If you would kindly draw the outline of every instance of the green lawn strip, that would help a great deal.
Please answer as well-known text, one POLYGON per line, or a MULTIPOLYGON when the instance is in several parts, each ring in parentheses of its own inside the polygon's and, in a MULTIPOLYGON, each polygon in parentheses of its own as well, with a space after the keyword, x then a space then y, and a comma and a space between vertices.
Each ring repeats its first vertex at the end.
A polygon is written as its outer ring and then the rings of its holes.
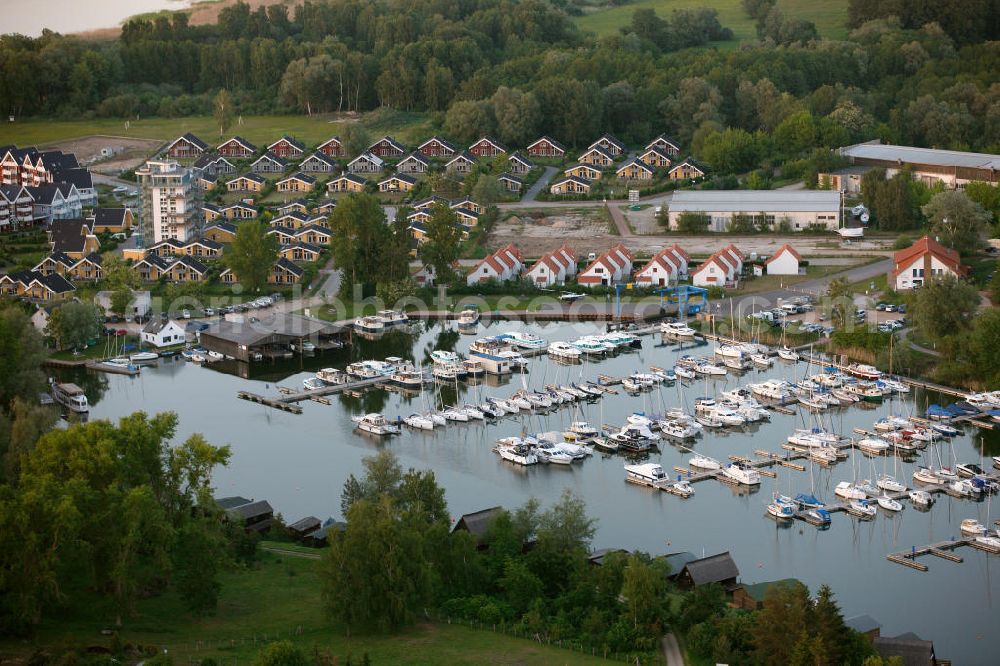
MULTIPOLYGON (((258 570, 229 572, 222 575, 222 592, 217 612, 201 618, 188 613, 174 592, 138 601, 135 616, 126 619, 120 634, 122 643, 153 647, 172 656, 175 663, 189 663, 211 657, 221 664, 251 661, 267 640, 290 640, 311 654, 314 648, 328 650, 343 662, 349 654, 357 664, 366 652, 373 663, 442 664, 595 664, 607 661, 516 637, 441 621, 417 626, 394 634, 348 634, 342 629, 331 625, 324 617, 316 561, 264 552, 258 570)), ((81 599, 75 607, 65 609, 64 616, 45 619, 34 637, 28 640, 0 639, 0 652, 28 656, 40 648, 58 655, 68 647, 110 646, 112 638, 100 632, 113 628, 115 612, 108 599, 97 595, 81 599)))
MULTIPOLYGON (((211 116, 194 116, 181 118, 148 118, 129 121, 129 128, 125 129, 125 121, 120 119, 62 120, 32 119, 0 125, 0 144, 35 145, 98 134, 169 141, 187 132, 193 132, 212 146, 219 137, 218 126, 211 116)), ((285 134, 291 135, 312 147, 335 135, 341 134, 348 123, 330 114, 317 114, 312 116, 288 115, 244 116, 242 125, 234 125, 225 135, 239 134, 259 147, 268 145, 285 134)), ((377 111, 362 115, 360 120, 374 139, 385 134, 393 135, 396 139, 408 144, 424 139, 433 133, 429 113, 390 111, 377 111)))
MULTIPOLYGON (((705 7, 717 9, 720 23, 734 32, 734 40, 726 42, 711 42, 710 46, 728 50, 736 48, 740 41, 756 41, 756 29, 754 20, 747 15, 740 0, 709 0, 705 2, 694 0, 638 0, 627 5, 599 10, 574 19, 580 29, 593 32, 599 36, 616 33, 621 28, 630 24, 635 10, 653 8, 661 18, 667 19, 673 10, 705 7)), ((786 15, 814 22, 821 36, 836 39, 845 37, 847 33, 847 0, 829 0, 825 2, 812 2, 808 0, 779 0, 777 6, 786 15)))

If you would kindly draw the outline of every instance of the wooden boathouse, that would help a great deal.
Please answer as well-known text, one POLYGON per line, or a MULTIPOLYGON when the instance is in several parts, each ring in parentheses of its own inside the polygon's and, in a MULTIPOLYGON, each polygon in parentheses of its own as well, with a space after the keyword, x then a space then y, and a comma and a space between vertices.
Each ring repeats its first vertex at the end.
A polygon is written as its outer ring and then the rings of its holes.
POLYGON ((200 343, 204 348, 244 362, 285 357, 302 348, 304 342, 311 342, 317 350, 336 349, 351 343, 351 327, 297 314, 276 313, 269 318, 260 320, 249 318, 219 321, 200 333, 200 343))

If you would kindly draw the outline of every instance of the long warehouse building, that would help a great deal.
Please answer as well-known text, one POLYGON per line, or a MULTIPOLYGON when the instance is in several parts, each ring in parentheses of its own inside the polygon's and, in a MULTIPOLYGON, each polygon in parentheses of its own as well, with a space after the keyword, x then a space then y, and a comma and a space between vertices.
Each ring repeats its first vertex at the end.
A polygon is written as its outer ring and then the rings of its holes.
POLYGON ((787 190, 702 190, 698 191, 678 191, 673 194, 669 206, 669 224, 671 229, 677 229, 680 216, 684 213, 695 213, 705 215, 709 218, 708 230, 714 232, 727 232, 734 216, 742 214, 751 216, 758 225, 763 221, 768 227, 777 230, 786 222, 789 230, 796 231, 819 227, 835 231, 839 225, 841 210, 841 195, 835 191, 787 190))

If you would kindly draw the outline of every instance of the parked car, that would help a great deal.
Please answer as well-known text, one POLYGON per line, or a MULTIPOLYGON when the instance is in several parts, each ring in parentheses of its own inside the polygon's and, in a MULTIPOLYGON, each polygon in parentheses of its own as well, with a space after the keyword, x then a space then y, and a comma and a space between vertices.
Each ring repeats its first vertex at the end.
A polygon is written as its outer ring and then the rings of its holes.
POLYGON ((877 304, 875 309, 878 311, 884 311, 886 308, 887 303, 881 302, 877 304))
POLYGON ((897 306, 894 304, 889 303, 891 304, 886 304, 885 311, 888 312, 894 312, 897 310, 897 306))
POLYGON ((207 316, 214 316, 216 313, 215 309, 211 307, 205 307, 204 310, 204 315, 207 316))
POLYGON ((900 313, 906 313, 906 304, 901 304, 897 306, 897 311, 900 313))
POLYGON ((190 319, 192 315, 191 314, 190 310, 186 309, 182 310, 181 315, 183 319, 190 319))

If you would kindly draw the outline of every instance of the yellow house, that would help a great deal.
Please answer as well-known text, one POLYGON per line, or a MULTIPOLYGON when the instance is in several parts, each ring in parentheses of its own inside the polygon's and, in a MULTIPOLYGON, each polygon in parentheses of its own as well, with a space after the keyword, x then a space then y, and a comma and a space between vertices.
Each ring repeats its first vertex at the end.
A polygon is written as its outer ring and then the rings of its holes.
POLYGON ((232 179, 226 182, 227 190, 231 192, 238 191, 259 192, 264 189, 266 182, 264 178, 255 174, 245 174, 232 179))
POLYGON ((637 159, 632 159, 617 170, 616 173, 617 178, 621 180, 652 180, 654 173, 652 168, 641 161, 637 159))
POLYGON ((651 147, 646 150, 640 155, 638 159, 647 165, 653 168, 667 168, 673 163, 668 155, 657 147, 651 147))
POLYGON ((314 189, 317 180, 313 177, 299 172, 279 181, 276 186, 277 191, 282 192, 308 192, 314 189))
POLYGON ((318 260, 322 251, 319 247, 303 242, 293 243, 293 244, 281 247, 279 251, 279 256, 290 261, 297 262, 312 262, 318 260))
POLYGON ((219 221, 205 228, 203 236, 206 239, 219 243, 230 243, 235 240, 236 232, 236 226, 231 223, 219 221))
POLYGON ((668 175, 671 180, 678 180, 693 179, 705 176, 705 170, 691 160, 686 160, 670 170, 668 175))
POLYGON ((236 203, 223 207, 221 210, 222 214, 228 219, 249 219, 256 218, 258 213, 256 209, 249 205, 241 203, 236 203))
POLYGON ((327 185, 328 192, 363 192, 367 181, 363 178, 354 174, 342 174, 341 176, 330 181, 327 185))
POLYGON ((133 269, 139 276, 142 281, 149 282, 157 281, 167 272, 171 265, 171 263, 154 254, 150 253, 134 264, 133 269))
POLYGON ((56 274, 46 276, 38 275, 26 287, 21 296, 34 301, 47 302, 63 301, 69 298, 76 288, 63 276, 56 274))
POLYGON ((413 178, 405 174, 396 174, 384 179, 378 183, 379 190, 386 193, 395 192, 407 192, 412 191, 415 186, 417 181, 413 178))
POLYGON ((302 242, 318 246, 327 245, 331 242, 332 235, 329 231, 321 227, 311 225, 298 230, 294 237, 296 241, 302 242))
POLYGON ((572 176, 562 179, 551 185, 550 190, 550 194, 570 194, 589 193, 591 190, 591 183, 583 179, 572 176))
POLYGON ((205 280, 208 271, 207 267, 200 262, 188 256, 182 256, 172 263, 164 274, 169 281, 177 283, 196 282, 201 282, 205 280))
POLYGON ((307 225, 310 218, 306 215, 297 211, 293 211, 279 216, 272 219, 270 223, 271 227, 283 227, 297 230, 307 225))
POLYGON ((97 281, 103 279, 103 272, 101 262, 101 258, 99 254, 95 253, 83 258, 72 267, 69 272, 69 276, 74 280, 87 281, 97 281))
POLYGON ((595 145, 589 149, 579 157, 578 161, 583 164, 587 164, 601 168, 606 168, 612 166, 614 162, 614 156, 603 148, 595 145))
POLYGON ((132 228, 135 222, 134 215, 129 208, 121 207, 119 208, 97 208, 94 213, 93 224, 93 233, 117 233, 124 232, 132 228))
POLYGON ((564 170, 564 176, 569 177, 571 176, 586 180, 597 180, 601 178, 602 174, 601 170, 589 164, 577 164, 564 170))
POLYGON ((42 275, 58 274, 65 276, 75 264, 77 261, 61 252, 55 252, 46 257, 33 268, 34 271, 42 275))
POLYGON ((51 222, 49 234, 52 253, 62 253, 74 260, 78 260, 100 249, 100 241, 92 232, 86 221, 79 219, 58 219, 51 222))
POLYGON ((272 267, 267 279, 269 284, 296 284, 300 282, 304 274, 304 270, 290 261, 284 258, 279 258, 272 267))
POLYGON ((212 222, 218 219, 223 215, 219 208, 211 204, 203 204, 202 209, 205 222, 212 222))

